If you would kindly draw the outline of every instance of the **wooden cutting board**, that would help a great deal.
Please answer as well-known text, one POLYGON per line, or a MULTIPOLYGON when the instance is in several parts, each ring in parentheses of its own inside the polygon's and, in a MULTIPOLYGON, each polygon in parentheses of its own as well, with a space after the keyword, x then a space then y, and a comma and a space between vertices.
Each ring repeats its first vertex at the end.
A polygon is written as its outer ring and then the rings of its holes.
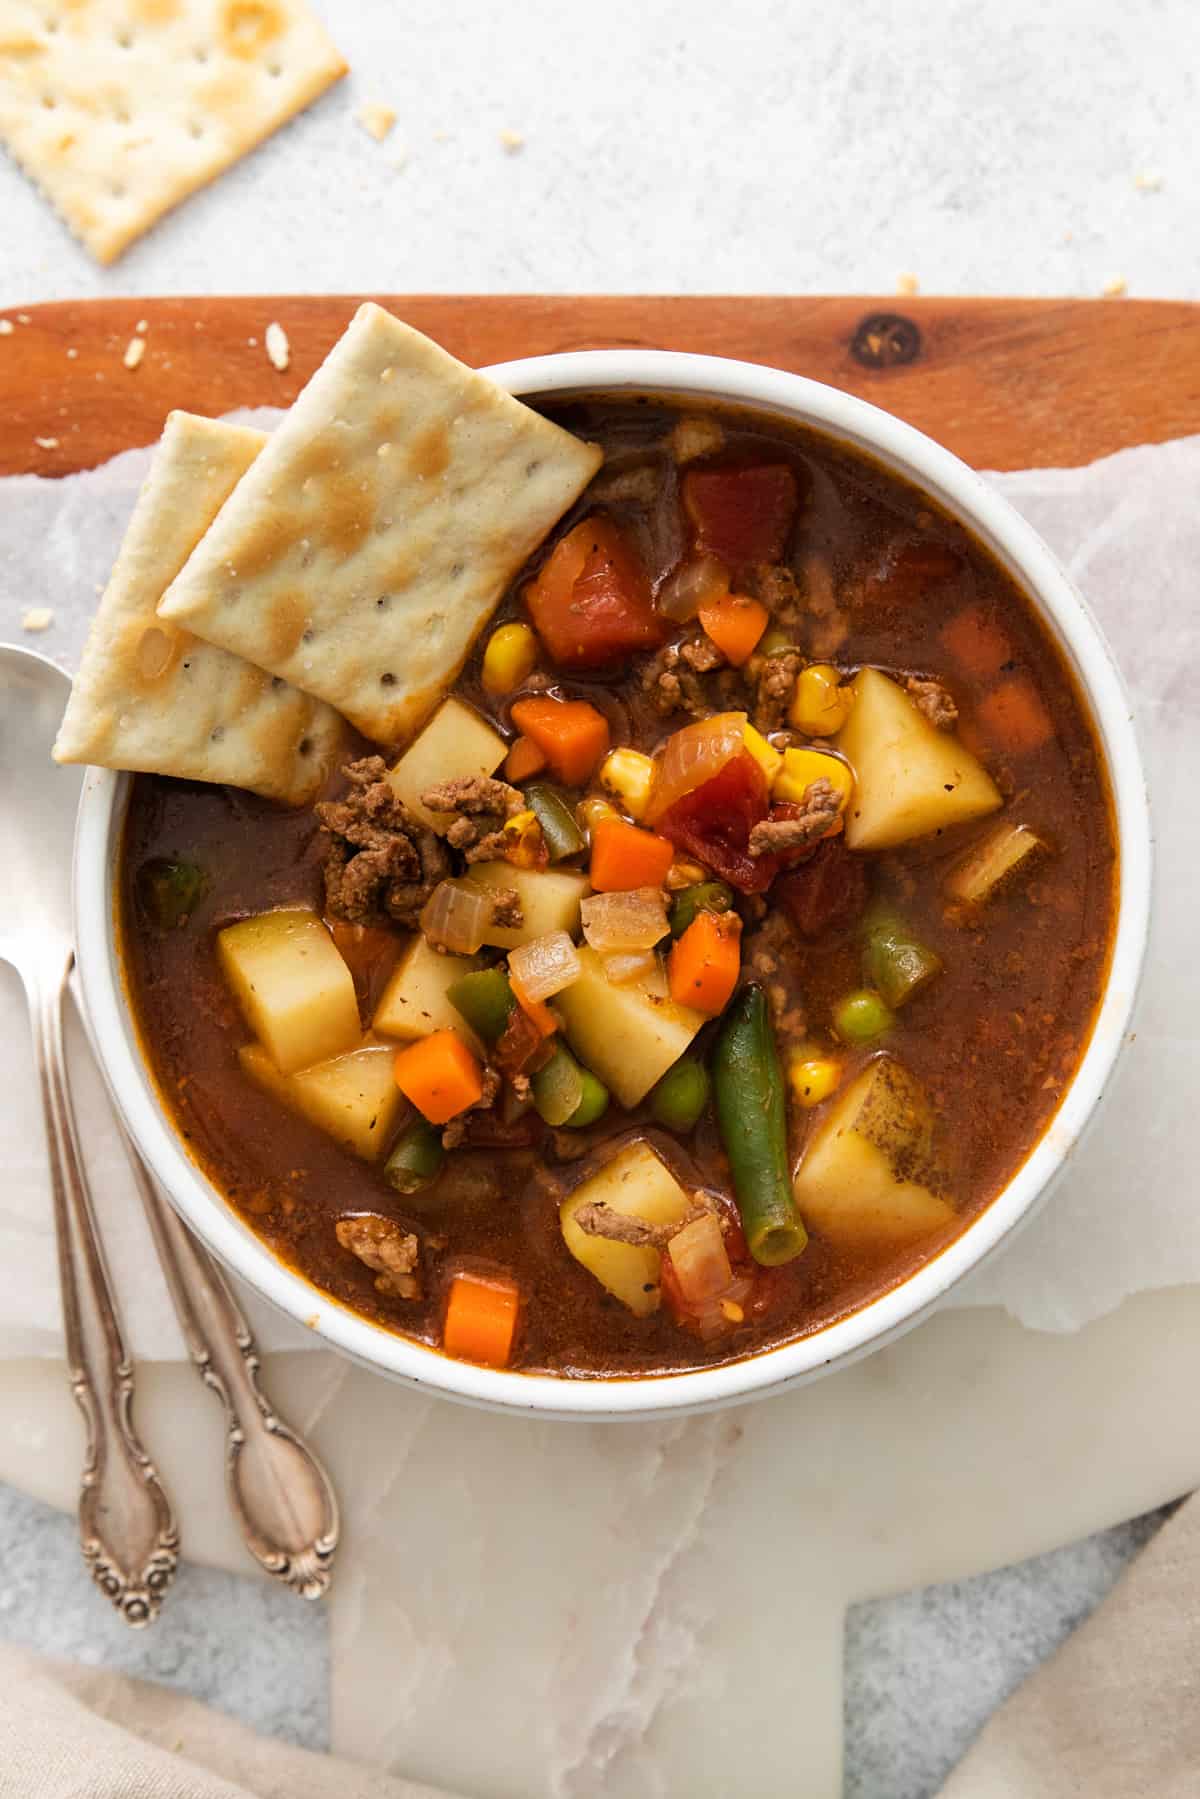
MULTIPOLYGON (((1189 1428, 1200 1349, 1200 1291, 1142 1294, 1072 1337, 1031 1334, 998 1312, 952 1311, 835 1378, 731 1414, 666 1427, 557 1427, 475 1413, 467 1440, 458 1409, 388 1385, 328 1352, 268 1357, 267 1382, 286 1413, 311 1432, 342 1487, 347 1540, 332 1600, 334 1746, 491 1799, 545 1792, 548 1735, 633 1662, 601 1722, 600 1742, 645 1712, 609 1778, 571 1782, 578 1794, 654 1792, 681 1799, 752 1790, 758 1799, 835 1799, 840 1790, 842 1616, 853 1599, 970 1573, 1047 1548, 1162 1501, 1200 1482, 1200 1438, 1189 1428), (627 1588, 623 1543, 660 1531, 678 1544, 644 1592, 627 1588), (655 1638, 662 1611, 683 1625, 688 1677, 672 1674, 657 1699, 645 1701, 655 1655, 673 1666, 682 1642, 655 1638), (597 1507, 609 1526, 588 1539, 584 1570, 569 1519, 597 1507), (414 1565, 410 1546, 450 1538, 458 1546, 443 1566, 414 1565), (655 1518, 637 1510, 652 1484, 655 1518)), ((774 364, 848 388, 922 427, 979 467, 1076 465, 1131 445, 1200 431, 1200 308, 1165 303, 911 300, 380 298, 470 363, 612 344, 704 351, 774 364)), ((29 309, 0 341, 0 473, 64 474, 156 437, 169 407, 220 413, 239 405, 287 404, 346 323, 355 298, 72 302, 29 309), (262 344, 272 318, 289 333, 292 366, 277 373, 262 344), (147 347, 139 368, 125 369, 122 355, 143 320, 147 347)), ((249 1571, 222 1499, 219 1420, 186 1366, 162 1363, 139 1370, 138 1415, 173 1491, 183 1497, 188 1555, 249 1571)), ((0 1476, 65 1507, 74 1504, 81 1435, 62 1367, 48 1361, 0 1363, 0 1476)))
MULTIPOLYGON (((939 439, 975 467, 1076 466, 1137 442, 1159 441, 1200 430, 1200 307, 1174 302, 824 298, 516 297, 371 295, 476 367, 529 355, 597 347, 652 347, 714 354, 769 364, 838 385, 895 413, 939 439)), ((14 333, 0 339, 0 472, 57 475, 99 463, 119 450, 154 440, 172 406, 216 415, 242 405, 288 405, 366 296, 309 297, 64 301, 13 313, 14 333), (274 370, 263 347, 266 327, 276 319, 287 332, 292 357, 286 373, 274 370), (130 371, 122 360, 141 323, 147 344, 140 366, 130 371)))

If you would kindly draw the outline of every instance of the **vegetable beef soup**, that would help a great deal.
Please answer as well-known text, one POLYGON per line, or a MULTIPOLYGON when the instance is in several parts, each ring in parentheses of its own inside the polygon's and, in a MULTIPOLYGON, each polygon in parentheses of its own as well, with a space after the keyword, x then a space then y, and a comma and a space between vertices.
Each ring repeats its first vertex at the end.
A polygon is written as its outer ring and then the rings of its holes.
POLYGON ((233 788, 138 775, 126 824, 120 899, 126 976, 146 1055, 189 1151, 254 1231, 317 1287, 377 1323, 469 1360, 578 1377, 659 1374, 740 1357, 824 1327, 904 1279, 962 1231, 1007 1182, 1041 1136, 1086 1046, 1106 971, 1114 914, 1116 848, 1106 776, 1079 690, 1030 605, 981 546, 918 491, 824 438, 756 414, 596 396, 545 411, 606 454, 598 474, 511 587, 458 679, 408 746, 386 753, 360 739, 316 807, 291 810, 233 788))

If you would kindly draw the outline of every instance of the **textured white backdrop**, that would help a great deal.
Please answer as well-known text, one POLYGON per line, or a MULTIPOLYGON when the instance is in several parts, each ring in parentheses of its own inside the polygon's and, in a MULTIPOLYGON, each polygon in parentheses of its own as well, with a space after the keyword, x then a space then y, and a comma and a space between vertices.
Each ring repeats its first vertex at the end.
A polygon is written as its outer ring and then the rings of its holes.
MULTIPOLYGON (((916 273, 924 291, 1092 294, 1120 275, 1134 294, 1200 299, 1200 107, 1200 9, 1195 0, 824 0, 664 0, 525 0, 504 9, 487 0, 317 0, 354 71, 347 81, 215 187, 189 202, 108 272, 94 267, 13 167, 0 158, 0 308, 48 298, 129 293, 340 290, 889 292, 902 272, 916 273), (400 116, 392 137, 377 146, 353 120, 366 100, 390 103, 400 116), (503 129, 524 134, 525 149, 511 156, 499 144, 503 129), (1162 177, 1157 192, 1136 187, 1138 173, 1162 177)), ((1110 1535, 1103 1550, 1087 1545, 1027 1570, 858 1610, 848 1642, 848 1791, 858 1799, 922 1799, 990 1704, 1094 1601, 1129 1543, 1110 1535)), ((0 1495, 0 1539, 9 1545, 0 1632, 90 1659, 135 1659, 139 1673, 173 1679, 274 1729, 320 1740, 325 1672, 319 1619, 308 1612, 287 1627, 272 1595, 224 1576, 198 1574, 172 1598, 171 1621, 140 1640, 123 1638, 74 1566, 68 1525, 14 1494, 0 1495), (273 1681, 248 1651, 269 1640, 273 1681)), ((4 358, 18 340, 0 340, 0 408, 4 358)))

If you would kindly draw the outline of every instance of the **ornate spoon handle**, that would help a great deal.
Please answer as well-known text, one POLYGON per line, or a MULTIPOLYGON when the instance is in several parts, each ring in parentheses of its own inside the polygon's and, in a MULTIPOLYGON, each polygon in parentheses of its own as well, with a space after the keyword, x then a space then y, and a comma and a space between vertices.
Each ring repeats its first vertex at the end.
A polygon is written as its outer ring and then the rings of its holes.
POLYGON ((57 980, 26 979, 50 1164, 67 1357, 73 1393, 85 1419, 87 1443, 79 1507, 81 1548, 96 1582, 132 1627, 153 1622, 178 1564, 178 1533, 172 1509, 157 1473, 136 1435, 131 1414, 134 1380, 97 1231, 70 1098, 62 1043, 62 999, 66 969, 57 980))
POLYGON ((339 1532, 338 1504, 330 1480, 312 1450, 274 1412, 258 1383, 258 1360, 253 1337, 221 1272, 157 1191, 127 1134, 125 1144, 189 1353, 205 1381, 224 1404, 227 1424, 226 1481, 229 1499, 250 1550, 263 1568, 307 1599, 320 1598, 328 1588, 339 1532))

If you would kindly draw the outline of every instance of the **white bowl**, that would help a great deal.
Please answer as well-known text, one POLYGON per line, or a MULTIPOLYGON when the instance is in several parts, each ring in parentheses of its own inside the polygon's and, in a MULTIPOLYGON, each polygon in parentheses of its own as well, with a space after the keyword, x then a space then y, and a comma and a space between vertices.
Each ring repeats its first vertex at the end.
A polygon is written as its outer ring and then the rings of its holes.
POLYGON ((114 1098, 139 1149, 185 1220, 216 1255, 275 1305, 360 1362, 408 1384, 489 1408, 589 1420, 658 1416, 733 1403, 812 1378, 881 1346, 924 1316, 952 1286, 1000 1246, 1046 1197, 1099 1103, 1127 1034, 1147 938, 1152 859, 1151 827, 1141 761, 1123 685, 1096 621, 1044 543, 1014 510, 972 470, 929 438, 863 401, 807 379, 731 360, 659 352, 612 350, 548 356, 505 364, 485 372, 516 395, 543 398, 585 391, 650 392, 747 405, 810 426, 863 451, 934 497, 967 525, 1031 597, 1089 698, 1115 798, 1120 855, 1118 912, 1111 970, 1088 1049, 1045 1134, 1005 1188, 951 1245, 902 1284, 817 1334, 723 1366, 652 1378, 581 1380, 492 1370, 457 1361, 378 1328, 318 1290, 279 1261, 237 1216, 184 1149, 143 1063, 124 993, 113 926, 117 860, 131 778, 90 769, 80 805, 75 856, 75 907, 79 968, 94 1036, 114 1098))

